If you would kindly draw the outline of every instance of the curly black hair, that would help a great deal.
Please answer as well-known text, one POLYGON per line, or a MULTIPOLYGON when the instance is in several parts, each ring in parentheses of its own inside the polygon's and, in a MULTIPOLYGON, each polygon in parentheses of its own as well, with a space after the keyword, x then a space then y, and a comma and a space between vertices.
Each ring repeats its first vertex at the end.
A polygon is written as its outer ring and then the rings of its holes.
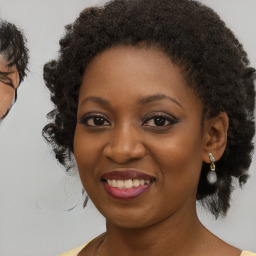
POLYGON ((229 124, 227 144, 225 151, 222 157, 217 163, 216 171, 219 179, 215 185, 211 185, 205 180, 210 167, 203 162, 197 197, 216 217, 220 214, 225 215, 229 207, 230 195, 233 189, 232 179, 237 178, 241 185, 247 181, 248 176, 247 171, 250 166, 253 148, 252 140, 255 131, 254 120, 254 110, 255 92, 253 83, 255 70, 249 66, 247 55, 242 46, 231 31, 213 10, 194 0, 112 0, 103 7, 88 8, 82 11, 78 19, 72 24, 66 26, 66 34, 60 41, 59 58, 51 61, 44 66, 44 79, 51 93, 51 99, 54 104, 54 108, 47 116, 52 121, 43 128, 43 136, 52 145, 58 161, 69 169, 71 156, 73 151, 73 141, 76 124, 76 118, 79 90, 84 72, 92 59, 97 55, 107 49, 119 45, 131 45, 136 47, 141 41, 148 46, 155 46, 162 50, 177 65, 183 70, 183 74, 203 104, 205 118, 215 116, 222 112, 226 112, 229 118, 229 124))
POLYGON ((28 50, 26 46, 26 39, 22 31, 18 29, 15 25, 11 23, 6 21, 0 20, 0 55, 4 56, 7 62, 9 67, 16 65, 18 73, 19 73, 20 81, 21 83, 26 75, 28 61, 29 57, 28 50))

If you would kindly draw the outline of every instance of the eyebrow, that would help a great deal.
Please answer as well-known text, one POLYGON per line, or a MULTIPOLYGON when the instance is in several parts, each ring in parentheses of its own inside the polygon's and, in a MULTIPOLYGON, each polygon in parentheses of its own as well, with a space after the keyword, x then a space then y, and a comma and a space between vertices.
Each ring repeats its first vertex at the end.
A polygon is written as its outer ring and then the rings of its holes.
POLYGON ((91 101, 99 104, 104 106, 108 106, 110 105, 108 101, 100 97, 95 96, 91 96, 86 98, 81 102, 81 105, 87 103, 85 102, 91 101))
MULTIPOLYGON (((178 101, 171 97, 163 94, 154 94, 156 95, 151 95, 141 99, 139 101, 140 104, 146 104, 152 102, 166 99, 171 101, 182 108, 184 108, 178 101)), ((99 97, 95 96, 91 96, 86 98, 81 102, 81 105, 87 103, 85 102, 91 101, 99 104, 105 106, 110 106, 110 104, 106 99, 99 97)))
POLYGON ((161 100, 165 100, 166 99, 171 101, 182 108, 183 108, 182 103, 181 105, 178 101, 171 97, 164 94, 153 94, 155 95, 151 95, 141 99, 140 102, 142 104, 146 104, 152 102, 161 100))
POLYGON ((0 75, 6 76, 10 74, 15 73, 15 71, 13 72, 4 72, 0 71, 0 75))

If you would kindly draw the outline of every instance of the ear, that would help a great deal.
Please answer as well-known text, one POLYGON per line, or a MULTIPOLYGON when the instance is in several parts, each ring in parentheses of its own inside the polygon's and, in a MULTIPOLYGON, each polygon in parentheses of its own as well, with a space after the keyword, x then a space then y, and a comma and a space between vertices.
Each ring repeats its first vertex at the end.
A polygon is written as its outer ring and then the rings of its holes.
POLYGON ((210 162, 208 154, 212 153, 216 161, 220 159, 224 152, 226 147, 227 139, 227 134, 229 123, 229 119, 226 113, 225 112, 221 112, 215 117, 209 119, 205 121, 204 128, 204 140, 203 161, 207 163, 209 163, 210 162))

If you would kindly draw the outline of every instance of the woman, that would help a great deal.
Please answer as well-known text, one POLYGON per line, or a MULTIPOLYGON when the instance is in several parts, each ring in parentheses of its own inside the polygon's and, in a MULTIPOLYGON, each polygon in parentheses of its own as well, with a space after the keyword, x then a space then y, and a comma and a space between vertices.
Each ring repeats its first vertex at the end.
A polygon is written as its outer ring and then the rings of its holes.
POLYGON ((209 232, 199 221, 196 212, 196 200, 200 201, 215 217, 227 214, 232 186, 232 179, 239 179, 240 184, 246 183, 253 148, 252 139, 254 132, 253 116, 254 106, 253 68, 249 67, 247 56, 241 45, 232 33, 212 10, 195 1, 181 0, 117 0, 109 3, 102 8, 92 8, 84 10, 74 24, 67 26, 66 36, 59 42, 61 47, 59 58, 46 64, 44 71, 44 77, 55 107, 48 115, 52 122, 45 127, 43 133, 48 142, 52 144, 57 160, 69 169, 74 165, 72 160, 74 155, 82 182, 89 197, 106 219, 107 231, 90 243, 62 255, 92 255, 96 256, 123 255, 192 255, 216 255, 235 256, 255 255, 229 245, 209 232))
POLYGON ((7 115, 11 108, 13 103, 17 100, 17 90, 19 85, 23 80, 26 75, 27 66, 28 62, 28 50, 26 46, 26 40, 23 34, 15 25, 5 21, 0 20, 0 119, 2 119, 7 115))

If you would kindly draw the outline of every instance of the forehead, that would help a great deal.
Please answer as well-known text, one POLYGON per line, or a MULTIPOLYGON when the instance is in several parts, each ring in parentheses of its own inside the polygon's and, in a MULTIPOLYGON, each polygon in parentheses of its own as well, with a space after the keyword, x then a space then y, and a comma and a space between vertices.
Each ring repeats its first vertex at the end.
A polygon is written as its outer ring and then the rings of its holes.
POLYGON ((190 94, 192 90, 183 75, 179 67, 172 62, 169 56, 159 49, 155 47, 150 47, 118 46, 106 50, 95 57, 86 68, 80 90, 80 94, 95 94, 96 97, 99 94, 107 94, 116 90, 119 94, 124 93, 131 96, 134 94, 149 94, 151 91, 155 93, 170 93, 170 89, 174 94, 177 89, 182 94, 190 94))
POLYGON ((167 66, 177 67, 173 63, 168 55, 162 50, 156 46, 148 46, 143 43, 141 43, 134 46, 130 45, 120 45, 111 47, 96 55, 91 61, 85 71, 85 73, 93 66, 97 63, 97 65, 105 64, 106 60, 109 64, 113 64, 115 61, 119 61, 127 65, 130 60, 138 67, 144 65, 145 67, 145 60, 155 60, 152 62, 146 61, 148 66, 154 66, 154 63, 158 63, 160 62, 167 66))

